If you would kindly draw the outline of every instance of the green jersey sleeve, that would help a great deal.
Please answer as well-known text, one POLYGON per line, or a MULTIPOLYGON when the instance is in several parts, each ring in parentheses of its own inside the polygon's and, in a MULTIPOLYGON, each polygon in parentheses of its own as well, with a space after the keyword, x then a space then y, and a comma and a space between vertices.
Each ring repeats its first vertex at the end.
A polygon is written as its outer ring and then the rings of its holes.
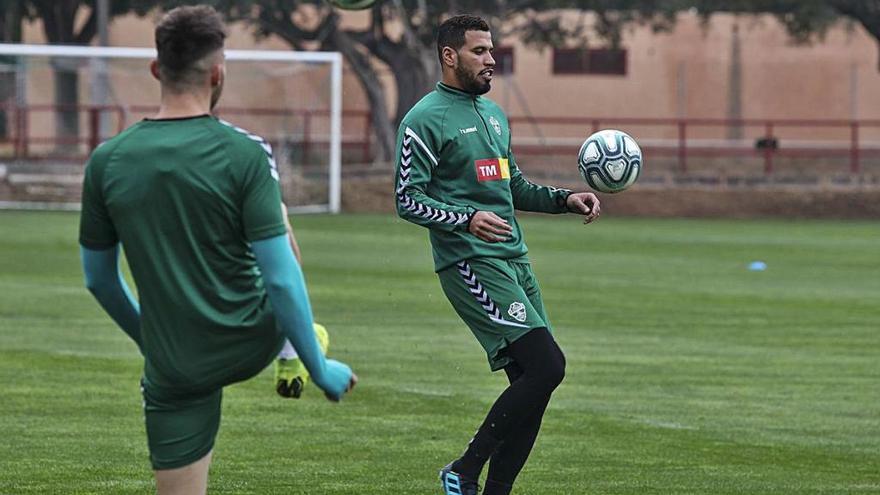
POLYGON ((548 213, 564 213, 568 212, 566 201, 571 192, 570 190, 535 184, 526 179, 516 164, 513 154, 509 151, 510 187, 514 206, 517 210, 548 213))
POLYGON ((242 218, 244 233, 247 240, 251 242, 272 237, 286 233, 286 228, 281 207, 281 195, 279 177, 271 149, 267 143, 262 142, 259 147, 254 146, 247 160, 242 183, 242 218))
POLYGON ((405 122, 400 125, 397 141, 397 157, 396 204, 399 216, 409 221, 428 228, 448 232, 453 231, 466 230, 475 209, 467 205, 450 204, 430 195, 428 189, 438 162, 437 156, 443 145, 442 125, 435 122, 427 123, 423 119, 419 122, 405 122))
POLYGON ((116 245, 119 241, 118 234, 109 214, 103 197, 102 184, 103 171, 107 164, 108 154, 105 146, 100 146, 93 153, 86 166, 83 183, 81 202, 81 211, 79 231, 79 241, 82 246, 95 250, 107 249, 116 245))

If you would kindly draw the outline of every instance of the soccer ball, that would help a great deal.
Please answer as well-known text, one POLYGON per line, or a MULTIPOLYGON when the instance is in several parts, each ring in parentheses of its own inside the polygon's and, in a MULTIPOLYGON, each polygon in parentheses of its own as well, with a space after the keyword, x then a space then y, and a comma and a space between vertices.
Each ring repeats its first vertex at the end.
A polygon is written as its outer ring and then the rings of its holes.
POLYGON ((634 183, 638 179, 642 166, 642 154, 638 145, 632 137, 622 131, 609 129, 599 131, 591 135, 582 145, 578 154, 578 167, 582 176, 589 186, 597 191, 607 193, 615 193, 623 191, 634 183))
POLYGON ((370 8, 377 0, 327 0, 331 5, 337 8, 347 10, 360 10, 370 8))

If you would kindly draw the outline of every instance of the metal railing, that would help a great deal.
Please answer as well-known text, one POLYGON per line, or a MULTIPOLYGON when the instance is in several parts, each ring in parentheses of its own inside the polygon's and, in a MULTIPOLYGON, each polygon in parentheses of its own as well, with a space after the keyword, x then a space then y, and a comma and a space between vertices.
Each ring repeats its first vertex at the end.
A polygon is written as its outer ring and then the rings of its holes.
MULTIPOLYGON (((7 130, 6 136, 0 136, 0 144, 11 145, 13 158, 26 160, 49 157, 81 160, 103 141, 122 131, 138 119, 154 114, 159 110, 157 106, 136 105, 132 106, 106 105, 63 105, 41 104, 22 106, 11 104, 0 104, 0 110, 6 114, 7 130), (71 115, 78 123, 78 131, 76 136, 59 136, 52 119, 63 114, 71 115), (34 125, 35 115, 53 122, 47 127, 34 125), (32 151, 36 145, 47 145, 56 150, 40 153, 32 151), (104 124, 108 119, 111 125, 104 124)), ((236 116, 270 117, 298 121, 296 136, 285 136, 286 141, 298 145, 302 156, 309 156, 315 146, 329 143, 328 132, 316 131, 320 122, 329 123, 330 110, 247 108, 224 107, 215 112, 219 117, 236 116)), ((342 111, 343 121, 356 122, 361 133, 342 141, 343 148, 354 148, 365 162, 372 155, 370 115, 367 111, 342 111)), ((266 136, 267 141, 277 144, 271 136, 266 136)))
MULTIPOLYGON (((692 158, 745 157, 762 159, 764 174, 773 174, 775 160, 782 157, 801 158, 848 158, 849 173, 861 174, 863 157, 880 157, 880 120, 790 119, 714 119, 553 117, 512 117, 510 121, 511 127, 540 129, 548 126, 575 127, 592 133, 604 128, 617 128, 626 132, 628 127, 651 128, 650 133, 665 136, 661 138, 646 138, 642 135, 634 134, 644 152, 657 156, 677 156, 679 173, 687 173, 692 158), (822 135, 787 137, 780 129, 805 131, 829 129, 838 139, 830 139, 822 135), (746 130, 755 129, 759 132, 751 132, 752 139, 716 137, 732 129, 746 130), (865 128, 873 131, 879 138, 869 142, 860 137, 865 128), (699 132, 715 138, 693 137, 699 132)), ((576 153, 581 143, 580 138, 551 140, 540 136, 525 139, 513 137, 517 154, 546 153, 576 153)))
MULTIPOLYGON (((510 117, 516 155, 559 155, 574 156, 587 135, 603 128, 616 128, 631 133, 649 156, 671 158, 678 173, 692 172, 697 159, 731 158, 760 159, 764 174, 773 174, 778 159, 793 158, 846 161, 851 174, 862 174, 866 160, 880 158, 880 120, 800 119, 708 119, 592 117, 510 117), (748 137, 730 137, 733 133, 748 137)), ((159 109, 155 106, 84 105, 63 105, 41 104, 22 106, 0 103, 6 119, 6 136, 0 136, 0 145, 10 145, 12 155, 18 159, 38 159, 53 151, 39 153, 32 151, 37 145, 52 148, 67 145, 65 159, 81 160, 102 141, 121 131, 137 119, 153 114, 159 109), (57 136, 53 118, 60 113, 72 114, 79 123, 80 131, 76 137, 57 136), (46 126, 34 125, 35 116, 53 124, 46 126)), ((307 157, 318 147, 328 142, 327 124, 330 115, 328 110, 220 107, 217 114, 234 121, 253 117, 262 119, 273 118, 297 121, 295 135, 283 137, 287 143, 296 145, 300 154, 307 157)), ((350 160, 369 162, 373 159, 371 113, 365 110, 343 110, 343 129, 352 128, 357 132, 344 135, 342 147, 349 150, 350 160)), ((273 136, 264 136, 272 143, 273 136)))

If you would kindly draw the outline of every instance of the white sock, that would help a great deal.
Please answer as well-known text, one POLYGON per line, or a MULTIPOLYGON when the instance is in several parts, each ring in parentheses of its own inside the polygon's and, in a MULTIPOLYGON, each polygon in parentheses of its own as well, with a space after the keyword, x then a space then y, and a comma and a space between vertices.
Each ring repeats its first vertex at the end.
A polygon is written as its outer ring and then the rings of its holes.
POLYGON ((290 360, 295 359, 299 356, 296 351, 292 345, 289 340, 285 339, 283 348, 280 352, 278 357, 285 360, 290 360))

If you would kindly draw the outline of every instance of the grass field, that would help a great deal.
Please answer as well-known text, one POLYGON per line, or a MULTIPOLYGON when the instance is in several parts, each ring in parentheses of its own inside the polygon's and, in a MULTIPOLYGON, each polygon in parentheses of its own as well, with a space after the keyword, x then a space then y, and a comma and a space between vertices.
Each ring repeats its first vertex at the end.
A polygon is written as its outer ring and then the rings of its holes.
MULTIPOLYGON (((515 494, 880 494, 880 228, 876 223, 661 220, 614 219, 609 216, 586 228, 576 218, 527 217, 522 220, 557 338, 568 355, 568 372, 549 409, 541 437, 515 494), (745 268, 752 259, 766 261, 768 270, 754 273, 745 268)), ((340 405, 329 404, 314 387, 298 402, 275 398, 269 372, 227 389, 209 492, 217 494, 437 494, 436 470, 460 452, 505 380, 489 373, 481 350, 446 302, 433 273, 425 231, 389 216, 294 217, 316 315, 331 331, 331 355, 351 363, 362 379, 358 389, 340 405)), ((78 263, 75 213, 0 213, 0 494, 99 493, 148 493, 153 485, 147 457, 138 384, 141 361, 134 345, 107 318, 83 288, 78 263)))

